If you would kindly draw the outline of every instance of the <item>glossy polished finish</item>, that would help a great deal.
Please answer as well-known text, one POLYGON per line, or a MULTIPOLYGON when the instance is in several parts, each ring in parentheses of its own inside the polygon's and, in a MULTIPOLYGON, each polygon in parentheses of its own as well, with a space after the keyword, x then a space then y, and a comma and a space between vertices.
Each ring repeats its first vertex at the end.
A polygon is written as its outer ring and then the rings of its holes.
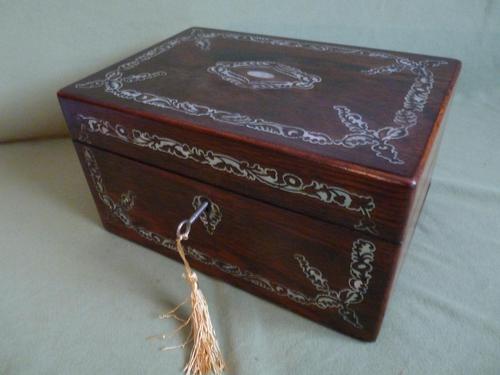
POLYGON ((58 96, 105 226, 118 234, 175 257, 169 242, 178 223, 192 213, 195 197, 206 197, 218 206, 217 212, 209 212, 203 221, 208 233, 199 226, 194 234, 192 256, 200 269, 317 321, 365 341, 377 338, 399 260, 410 239, 428 188, 441 133, 441 123, 461 66, 457 60, 207 29, 192 28, 59 91, 58 96))

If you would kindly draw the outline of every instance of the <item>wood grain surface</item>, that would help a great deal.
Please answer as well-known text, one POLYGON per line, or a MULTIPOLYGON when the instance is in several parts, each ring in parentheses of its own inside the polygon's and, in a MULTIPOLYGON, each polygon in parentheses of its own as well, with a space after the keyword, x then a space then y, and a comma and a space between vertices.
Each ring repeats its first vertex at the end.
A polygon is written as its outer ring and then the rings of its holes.
POLYGON ((402 256, 408 247, 429 187, 443 129, 443 119, 460 70, 459 60, 209 29, 191 28, 59 91, 61 106, 105 227, 112 232, 176 259, 172 242, 177 224, 192 214, 194 196, 205 196, 222 208, 222 219, 212 236, 198 222, 189 241, 191 261, 197 269, 274 302, 315 321, 362 340, 376 339, 402 256))

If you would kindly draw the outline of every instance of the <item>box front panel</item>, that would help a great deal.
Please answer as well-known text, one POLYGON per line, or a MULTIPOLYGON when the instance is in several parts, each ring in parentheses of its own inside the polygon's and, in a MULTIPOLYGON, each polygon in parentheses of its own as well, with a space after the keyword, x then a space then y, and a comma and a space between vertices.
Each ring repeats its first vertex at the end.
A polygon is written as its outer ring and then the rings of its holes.
POLYGON ((187 246, 189 260, 195 268, 285 307, 315 321, 365 341, 375 339, 380 328, 400 251, 399 246, 368 235, 301 215, 137 162, 75 141, 76 148, 105 227, 112 232, 178 260, 175 250, 175 229, 180 221, 190 216, 202 196, 212 201, 210 212, 194 225, 187 246))

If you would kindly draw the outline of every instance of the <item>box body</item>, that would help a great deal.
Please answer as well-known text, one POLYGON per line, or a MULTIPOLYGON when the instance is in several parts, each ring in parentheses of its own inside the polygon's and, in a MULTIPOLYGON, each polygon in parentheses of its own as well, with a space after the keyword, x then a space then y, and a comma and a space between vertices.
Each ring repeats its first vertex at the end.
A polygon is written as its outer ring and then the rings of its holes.
POLYGON ((441 122, 461 65, 454 60, 198 28, 188 30, 77 83, 64 88, 58 93, 66 120, 106 229, 175 258, 173 245, 175 225, 190 214, 201 196, 210 199, 213 208, 202 224, 194 228, 188 252, 196 268, 352 336, 373 341, 379 330, 400 258, 410 239, 427 191, 441 132, 441 122))

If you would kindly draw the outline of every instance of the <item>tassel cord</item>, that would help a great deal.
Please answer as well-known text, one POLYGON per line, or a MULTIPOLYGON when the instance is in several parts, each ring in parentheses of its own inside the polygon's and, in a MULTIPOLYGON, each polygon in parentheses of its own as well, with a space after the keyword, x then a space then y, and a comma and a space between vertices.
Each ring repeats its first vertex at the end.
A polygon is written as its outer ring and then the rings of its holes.
POLYGON ((150 337, 147 339, 160 339, 167 340, 190 324, 190 331, 188 337, 182 344, 174 346, 167 346, 160 349, 162 351, 167 351, 184 347, 191 342, 193 343, 189 359, 184 369, 185 375, 205 375, 211 373, 218 375, 222 374, 225 364, 218 344, 213 326, 210 317, 206 300, 202 292, 199 288, 197 275, 191 268, 187 259, 186 254, 181 242, 188 238, 187 233, 179 235, 176 240, 176 244, 177 250, 184 264, 185 271, 184 277, 191 288, 190 296, 183 302, 167 313, 160 316, 160 319, 173 318, 182 323, 169 335, 165 334, 150 337), (189 299, 191 306, 191 313, 187 319, 182 319, 176 314, 178 309, 185 304, 189 299))

